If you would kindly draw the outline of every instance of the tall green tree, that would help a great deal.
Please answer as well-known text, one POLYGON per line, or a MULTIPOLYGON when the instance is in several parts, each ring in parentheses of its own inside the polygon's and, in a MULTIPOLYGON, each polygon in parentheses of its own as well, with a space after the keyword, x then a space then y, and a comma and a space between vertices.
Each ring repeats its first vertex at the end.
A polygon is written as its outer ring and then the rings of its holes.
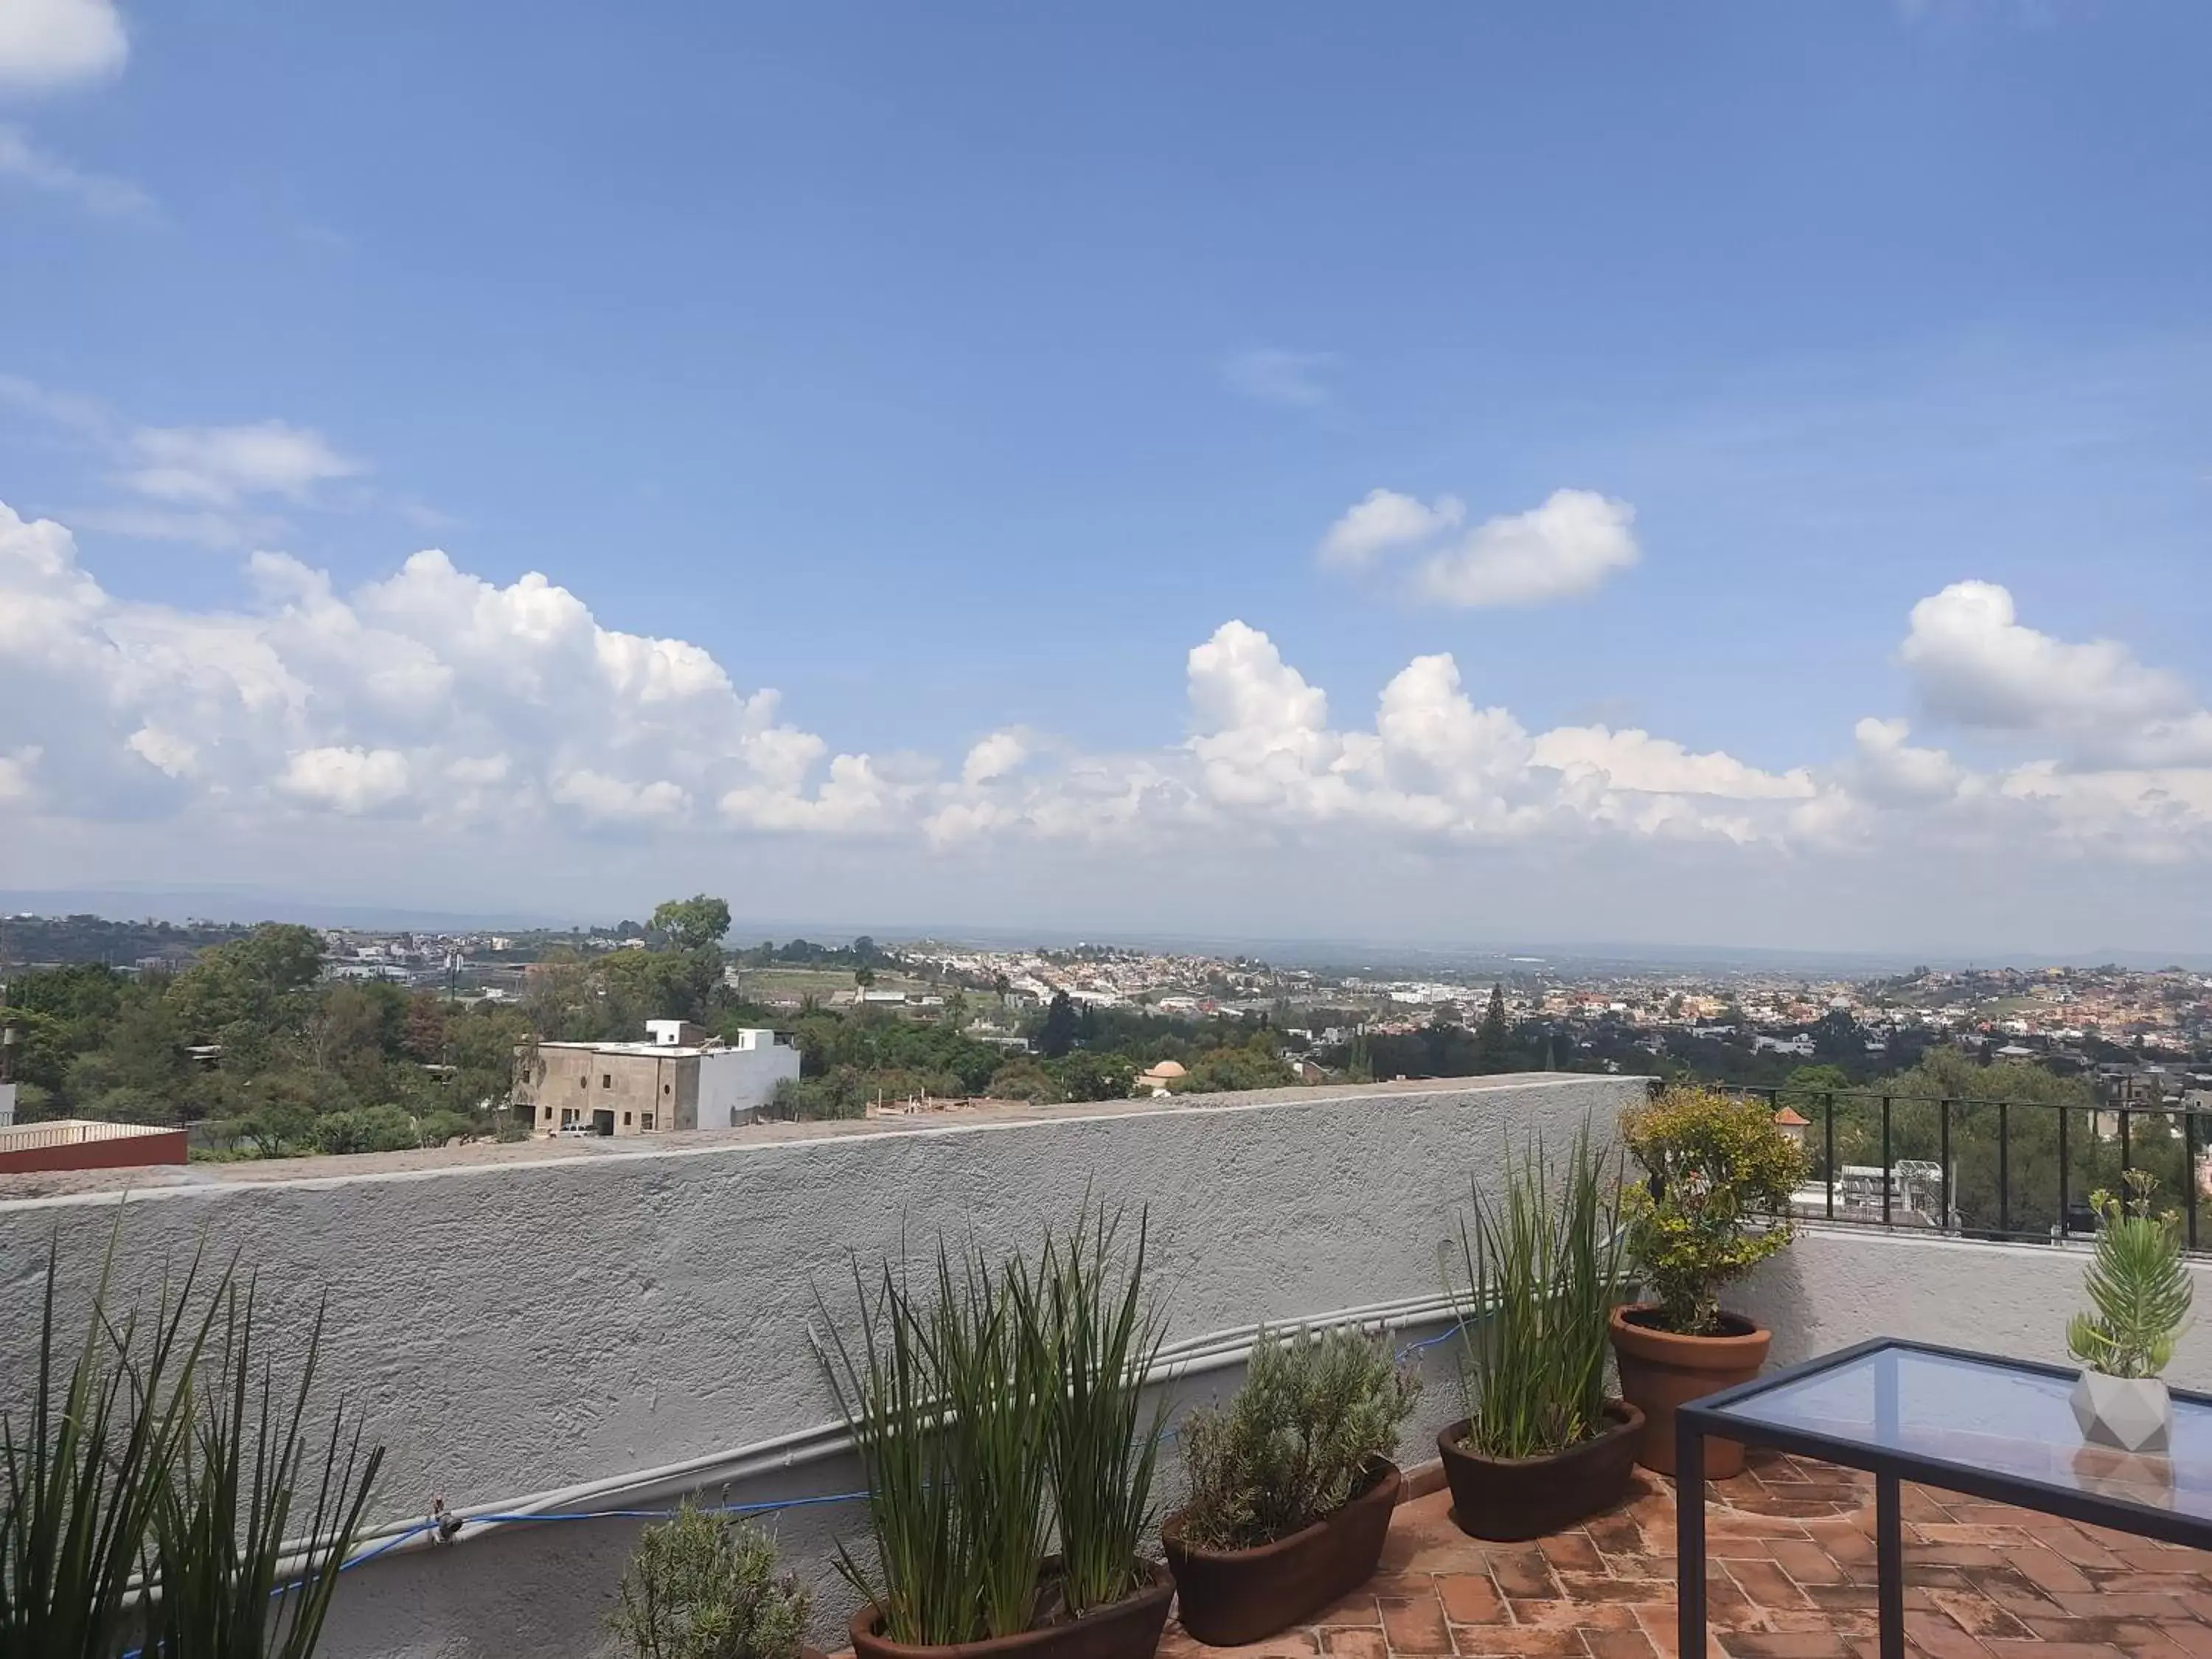
POLYGON ((1501 984, 1494 984, 1482 1019, 1476 1032, 1477 1064, 1483 1072, 1499 1072, 1510 1068, 1512 1038, 1501 984))
POLYGON ((1072 1001, 1066 991, 1056 991, 1051 1000, 1037 1035, 1036 1046, 1041 1054, 1050 1060, 1065 1057, 1074 1046, 1079 1020, 1072 1001))
POLYGON ((651 928, 666 936, 677 950, 688 951, 718 948, 731 927, 731 912, 725 900, 702 894, 686 899, 664 902, 653 911, 651 928))

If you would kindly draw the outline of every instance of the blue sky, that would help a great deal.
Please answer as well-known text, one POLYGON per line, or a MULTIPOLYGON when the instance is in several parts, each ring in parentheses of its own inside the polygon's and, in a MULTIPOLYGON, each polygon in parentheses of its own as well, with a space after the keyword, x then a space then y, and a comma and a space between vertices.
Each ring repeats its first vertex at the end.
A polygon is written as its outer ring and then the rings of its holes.
POLYGON ((7 0, 0 77, 0 498, 15 515, 16 636, 0 628, 0 819, 29 884, 252 879, 317 896, 619 909, 668 882, 773 879, 782 913, 921 921, 1817 945, 2184 948, 2212 917, 2212 109, 2201 94, 2212 15, 2186 1, 1549 6, 635 7, 7 0), (431 546, 495 595, 533 571, 574 597, 589 630, 699 647, 730 685, 672 725, 642 681, 608 682, 583 713, 516 686, 550 670, 364 589, 431 546), (1524 738, 1421 751, 1377 726, 1377 696, 1416 660, 1447 653, 1468 708, 1509 708, 1524 738), (1316 557, 1334 523, 1378 489, 1426 528, 1354 559, 1316 557), (102 597, 23 624, 64 582, 41 519, 69 532, 68 574, 102 597), (1549 573, 1509 600, 1480 568, 1514 547, 1549 573), (376 673, 410 652, 428 662, 405 708, 376 673), (329 578, 321 611, 257 551, 329 578))

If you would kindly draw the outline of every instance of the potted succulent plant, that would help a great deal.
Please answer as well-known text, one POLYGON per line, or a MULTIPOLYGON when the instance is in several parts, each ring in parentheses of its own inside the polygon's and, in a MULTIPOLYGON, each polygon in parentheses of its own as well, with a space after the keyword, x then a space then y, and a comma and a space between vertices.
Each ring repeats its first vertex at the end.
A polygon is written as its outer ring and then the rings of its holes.
POLYGON ((1463 1279, 1452 1287, 1459 1304, 1460 1372, 1468 1414, 1437 1437, 1457 1525, 1476 1537, 1524 1540, 1561 1530, 1620 1501, 1630 1480, 1644 1418, 1635 1407, 1607 1395, 1607 1318, 1624 1282, 1620 1164, 1607 1168, 1584 1125, 1557 1171, 1540 1145, 1506 1162, 1505 1194, 1496 1206, 1474 1191, 1472 1230, 1461 1223, 1463 1279))
POLYGON ((825 1361, 866 1477, 872 1560, 840 1547, 839 1570, 866 1600, 849 1626, 858 1659, 1144 1659, 1157 1648, 1174 1591, 1166 1570, 1139 1553, 1155 1522, 1151 1494, 1163 1408, 1141 1401, 1162 1329, 1144 1293, 1145 1226, 1127 1251, 1117 1245, 1118 1223, 1103 1213, 1082 1215, 1065 1234, 1048 1233, 1038 1257, 992 1261, 973 1248, 956 1255, 940 1243, 933 1274, 916 1285, 902 1267, 884 1263, 872 1293, 855 1267, 863 1321, 858 1342, 834 1335, 825 1361))
POLYGON ((1224 1647, 1257 1641, 1304 1620, 1371 1577, 1379 1563, 1403 1480, 1391 1456, 1418 1395, 1418 1381, 1399 1370, 1387 1347, 1352 1330, 1278 1340, 1263 1331, 1250 1357, 1246 1381, 1225 1408, 1195 1412, 1181 1428, 1188 1491, 1186 1504, 1162 1526, 1163 1546, 1178 1589, 1178 1616, 1185 1632, 1202 1643, 1224 1647))
POLYGON ((2100 1190, 2090 1200, 2100 1222, 2094 1252, 2085 1274, 2085 1288, 2094 1310, 2077 1311, 2069 1324, 2068 1348, 2084 1368, 2071 1394, 2072 1408, 2087 1441, 2131 1453, 2162 1453, 2167 1449, 2172 1421, 2171 1401, 2160 1376, 2190 1314, 2194 1286, 2185 1262, 2176 1217, 2151 1213, 2155 1178, 2143 1170, 2128 1170, 2126 1199, 2100 1190))
MULTIPOLYGON (((1702 1086, 1677 1084, 1622 1117, 1621 1136, 1649 1176, 1644 1185, 1631 1190, 1629 1253, 1653 1299, 1613 1310, 1610 1329, 1624 1395, 1646 1419, 1638 1462, 1662 1474, 1674 1472, 1674 1411, 1678 1406, 1756 1376, 1766 1358, 1771 1334, 1754 1320, 1719 1307, 1720 1289, 1787 1246, 1793 1235, 1789 1201, 1808 1170, 1805 1152, 1775 1121, 1766 1104, 1702 1086)), ((1738 1443, 1714 1438, 1706 1444, 1706 1474, 1722 1479, 1741 1470, 1744 1453, 1738 1443)))
POLYGON ((607 1626, 636 1659, 799 1659, 812 1653, 803 1643, 812 1602, 809 1592, 793 1577, 777 1576, 775 1544, 760 1528, 702 1510, 686 1501, 670 1521, 645 1527, 625 1568, 607 1626))

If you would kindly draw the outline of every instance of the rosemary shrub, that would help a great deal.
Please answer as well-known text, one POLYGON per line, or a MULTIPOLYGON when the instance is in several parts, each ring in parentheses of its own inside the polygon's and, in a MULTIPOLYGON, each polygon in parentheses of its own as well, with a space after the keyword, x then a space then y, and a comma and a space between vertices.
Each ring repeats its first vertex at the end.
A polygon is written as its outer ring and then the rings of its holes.
POLYGON ((794 1578, 777 1576, 775 1547, 766 1533, 750 1522, 733 1522, 685 1502, 672 1520, 644 1528, 623 1575, 608 1626, 637 1659, 798 1659, 811 1610, 811 1595, 794 1578))
POLYGON ((1188 1495, 1182 1515, 1183 1538, 1192 1546, 1212 1550, 1251 1549, 1296 1533, 1341 1507, 1371 1481, 1376 1461, 1390 1457, 1419 1394, 1419 1380, 1399 1370, 1387 1346, 1353 1330, 1274 1339, 1263 1331, 1251 1354, 1245 1382, 1226 1407, 1196 1411, 1182 1424, 1182 1440, 1188 1495))
POLYGON ((1603 1431, 1609 1314, 1621 1290, 1624 1248, 1619 1160, 1608 1160, 1595 1147, 1586 1122, 1556 1164, 1540 1142, 1505 1158, 1504 1194, 1495 1203, 1472 1191, 1472 1226, 1462 1218, 1461 1241, 1464 1279, 1452 1287, 1459 1302, 1460 1372, 1472 1452, 1494 1458, 1524 1458, 1559 1453, 1603 1431))

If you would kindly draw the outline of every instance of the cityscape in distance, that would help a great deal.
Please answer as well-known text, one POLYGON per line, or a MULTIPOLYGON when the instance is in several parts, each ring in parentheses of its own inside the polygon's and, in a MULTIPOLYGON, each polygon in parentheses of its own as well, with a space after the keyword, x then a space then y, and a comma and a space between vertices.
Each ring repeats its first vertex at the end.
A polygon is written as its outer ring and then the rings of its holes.
POLYGON ((723 1129, 769 1118, 824 1119, 1073 1105, 1123 1098, 1534 1071, 1649 1075, 1771 1091, 1779 1103, 1866 1096, 2212 1107, 2212 973, 2183 963, 1843 963, 1741 953, 1416 950, 1285 944, 1273 950, 1097 941, 786 933, 732 921, 724 901, 702 894, 611 925, 442 928, 141 920, 19 913, 0 919, 0 1007, 15 1125, 65 1119, 181 1130, 201 1160, 393 1152, 548 1136, 723 1129), (682 1061, 688 1081, 617 1110, 625 1072, 682 1061), (604 1071, 607 1099, 556 1092, 546 1068, 566 1056, 580 1085, 604 1071))

